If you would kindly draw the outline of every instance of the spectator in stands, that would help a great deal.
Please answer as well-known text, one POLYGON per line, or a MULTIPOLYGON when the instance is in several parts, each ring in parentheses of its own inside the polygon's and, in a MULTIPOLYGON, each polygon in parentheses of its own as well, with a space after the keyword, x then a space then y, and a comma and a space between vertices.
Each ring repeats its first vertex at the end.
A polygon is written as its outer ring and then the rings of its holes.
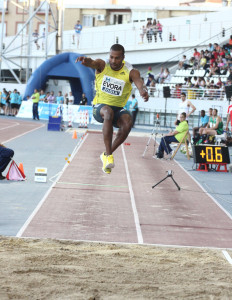
POLYGON ((150 86, 152 81, 155 79, 150 75, 149 76, 147 80, 146 86, 150 86))
POLYGON ((154 37, 154 42, 157 42, 157 40, 158 26, 156 21, 154 18, 152 25, 152 29, 154 37))
POLYGON ((37 48, 38 51, 40 48, 39 44, 38 43, 39 34, 37 29, 36 28, 32 35, 34 38, 34 42, 37 48))
POLYGON ((178 66, 179 64, 179 69, 183 69, 182 68, 186 69, 191 66, 189 64, 189 63, 187 59, 186 55, 183 55, 182 60, 179 61, 178 66))
POLYGON ((181 84, 176 84, 174 91, 172 88, 172 97, 175 98, 180 98, 181 96, 181 84))
MULTIPOLYGON (((228 107, 227 114, 226 130, 227 132, 229 129, 229 121, 231 121, 231 133, 232 131, 232 105, 231 103, 228 107)), ((232 101, 232 97, 231 95, 230 101, 232 101)))
POLYGON ((171 75, 169 69, 167 68, 165 68, 163 75, 163 80, 162 78, 161 83, 169 83, 171 79, 171 75))
POLYGON ((232 35, 230 35, 229 43, 228 43, 224 45, 223 44, 223 49, 232 49, 232 35))
POLYGON ((39 101, 44 101, 46 96, 43 90, 41 88, 40 93, 39 101))
POLYGON ((155 80, 152 80, 149 87, 150 87, 150 96, 154 96, 154 92, 156 91, 156 87, 155 89, 156 84, 155 80))
POLYGON ((151 43, 152 41, 153 30, 152 29, 152 22, 149 20, 146 26, 146 32, 148 43, 151 43))
POLYGON ((140 28, 141 32, 140 34, 141 40, 142 44, 144 41, 144 37, 146 34, 147 30, 145 26, 143 25, 141 29, 140 28))
POLYGON ((219 45, 216 43, 213 44, 214 50, 214 51, 218 51, 219 49, 219 45))
POLYGON ((198 132, 200 128, 206 128, 207 125, 209 121, 209 117, 205 114, 205 110, 201 110, 201 116, 200 123, 200 127, 194 127, 193 130, 193 138, 197 137, 196 136, 197 131, 198 132))
POLYGON ((56 98, 56 103, 59 104, 64 104, 64 98, 62 94, 62 91, 60 91, 59 90, 58 95, 56 98))
POLYGON ((208 50, 210 52, 212 52, 214 49, 214 45, 213 47, 212 43, 209 43, 207 51, 208 50))
POLYGON ((180 119, 179 124, 174 131, 173 131, 169 133, 164 137, 161 138, 161 141, 159 146, 158 151, 155 157, 156 159, 160 159, 163 158, 164 152, 165 151, 171 158, 172 154, 172 150, 170 146, 170 145, 172 142, 179 143, 183 138, 186 132, 189 128, 188 123, 186 120, 186 113, 184 112, 182 112, 180 116, 180 119))
POLYGON ((172 41, 176 41, 175 34, 174 36, 173 34, 172 41))
POLYGON ((154 74, 152 73, 152 69, 150 65, 148 68, 148 72, 147 73, 148 79, 146 85, 146 86, 150 86, 151 81, 154 80, 154 74))
POLYGON ((157 76, 156 77, 156 82, 160 83, 162 81, 164 74, 164 70, 162 66, 161 69, 157 76))
POLYGON ((200 68, 204 68, 207 63, 207 59, 205 55, 201 55, 200 62, 199 61, 199 66, 200 68))
POLYGON ((157 25, 159 37, 162 43, 162 33, 163 25, 158 21, 157 20, 157 25))
POLYGON ((223 123, 221 117, 217 115, 218 111, 217 109, 213 109, 212 115, 213 116, 209 118, 209 121, 206 128, 200 128, 199 132, 201 133, 199 134, 203 136, 203 140, 205 140, 206 136, 205 137, 202 135, 213 135, 213 136, 217 135, 221 135, 223 132, 223 123))
POLYGON ((194 48, 194 52, 193 55, 196 61, 198 62, 200 59, 200 53, 196 50, 198 49, 194 48))
POLYGON ((47 97, 48 103, 55 103, 55 98, 54 91, 51 91, 50 95, 47 97))
POLYGON ((222 84, 221 77, 218 77, 218 82, 215 84, 220 88, 221 88, 223 83, 222 84))
POLYGON ((232 81, 232 69, 230 69, 229 72, 229 76, 227 78, 227 82, 232 81))
POLYGON ((77 47, 79 47, 80 37, 82 29, 82 24, 81 26, 80 20, 77 20, 77 22, 74 27, 75 33, 73 36, 73 44, 75 44, 75 37, 76 35, 77 43, 77 47))

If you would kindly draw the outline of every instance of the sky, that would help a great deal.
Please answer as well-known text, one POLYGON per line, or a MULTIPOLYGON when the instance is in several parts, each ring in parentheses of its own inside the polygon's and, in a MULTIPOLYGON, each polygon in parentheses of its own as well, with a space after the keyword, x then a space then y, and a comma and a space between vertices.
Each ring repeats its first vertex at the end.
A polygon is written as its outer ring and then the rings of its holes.
MULTIPOLYGON (((171 6, 179 5, 179 2, 183 2, 184 1, 176 0, 161 0, 163 1, 157 0, 117 0, 117 4, 125 6, 126 5, 131 6, 135 6, 137 5, 141 6, 145 5, 149 6, 153 6, 162 5, 160 6, 173 5, 171 6)), ((86 5, 95 5, 93 6, 100 5, 108 5, 112 3, 112 1, 110 0, 86 0, 84 3, 86 5)), ((65 3, 68 4, 75 4, 79 5, 83 4, 83 1, 84 0, 66 0, 65 3)), ((187 2, 189 0, 185 1, 187 2)))

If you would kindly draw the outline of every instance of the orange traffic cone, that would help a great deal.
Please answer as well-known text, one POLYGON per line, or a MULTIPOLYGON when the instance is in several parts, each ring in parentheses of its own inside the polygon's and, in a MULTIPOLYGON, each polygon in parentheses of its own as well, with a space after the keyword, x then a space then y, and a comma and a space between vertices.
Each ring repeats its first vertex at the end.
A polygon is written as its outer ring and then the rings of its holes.
POLYGON ((20 162, 18 167, 20 171, 24 174, 25 174, 24 171, 23 164, 21 163, 20 162))
POLYGON ((77 133, 75 129, 73 133, 72 139, 77 139, 77 133))

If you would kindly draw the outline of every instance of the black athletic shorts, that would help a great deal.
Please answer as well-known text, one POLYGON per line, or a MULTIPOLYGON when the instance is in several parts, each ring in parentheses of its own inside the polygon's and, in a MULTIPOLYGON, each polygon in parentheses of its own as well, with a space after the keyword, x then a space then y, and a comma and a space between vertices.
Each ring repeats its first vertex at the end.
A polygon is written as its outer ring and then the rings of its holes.
POLYGON ((93 106, 93 115, 96 121, 97 121, 103 124, 104 120, 101 116, 100 112, 101 108, 107 105, 108 106, 112 109, 114 113, 113 124, 114 127, 119 128, 117 124, 117 122, 122 114, 127 114, 131 116, 130 112, 125 109, 121 107, 112 106, 105 104, 97 104, 93 106))

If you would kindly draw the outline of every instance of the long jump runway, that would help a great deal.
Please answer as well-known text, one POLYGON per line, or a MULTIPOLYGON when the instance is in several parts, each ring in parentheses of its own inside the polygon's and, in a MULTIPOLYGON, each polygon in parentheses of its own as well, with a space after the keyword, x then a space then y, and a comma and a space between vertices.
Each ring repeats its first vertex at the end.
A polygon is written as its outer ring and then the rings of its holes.
POLYGON ((115 167, 110 175, 104 174, 101 169, 102 165, 99 157, 103 150, 102 134, 91 132, 86 135, 71 162, 60 177, 40 203, 34 212, 21 230, 19 236, 25 237, 67 239, 87 241, 115 242, 183 246, 232 248, 232 221, 231 216, 221 209, 217 204, 175 161, 163 161, 152 159, 152 153, 153 149, 149 149, 145 158, 141 157, 148 138, 131 136, 127 139, 126 143, 131 145, 124 145, 117 149, 114 155, 115 159, 115 167), (170 169, 174 172, 174 178, 181 188, 179 192, 170 177, 153 189, 153 185, 165 177, 170 169))

